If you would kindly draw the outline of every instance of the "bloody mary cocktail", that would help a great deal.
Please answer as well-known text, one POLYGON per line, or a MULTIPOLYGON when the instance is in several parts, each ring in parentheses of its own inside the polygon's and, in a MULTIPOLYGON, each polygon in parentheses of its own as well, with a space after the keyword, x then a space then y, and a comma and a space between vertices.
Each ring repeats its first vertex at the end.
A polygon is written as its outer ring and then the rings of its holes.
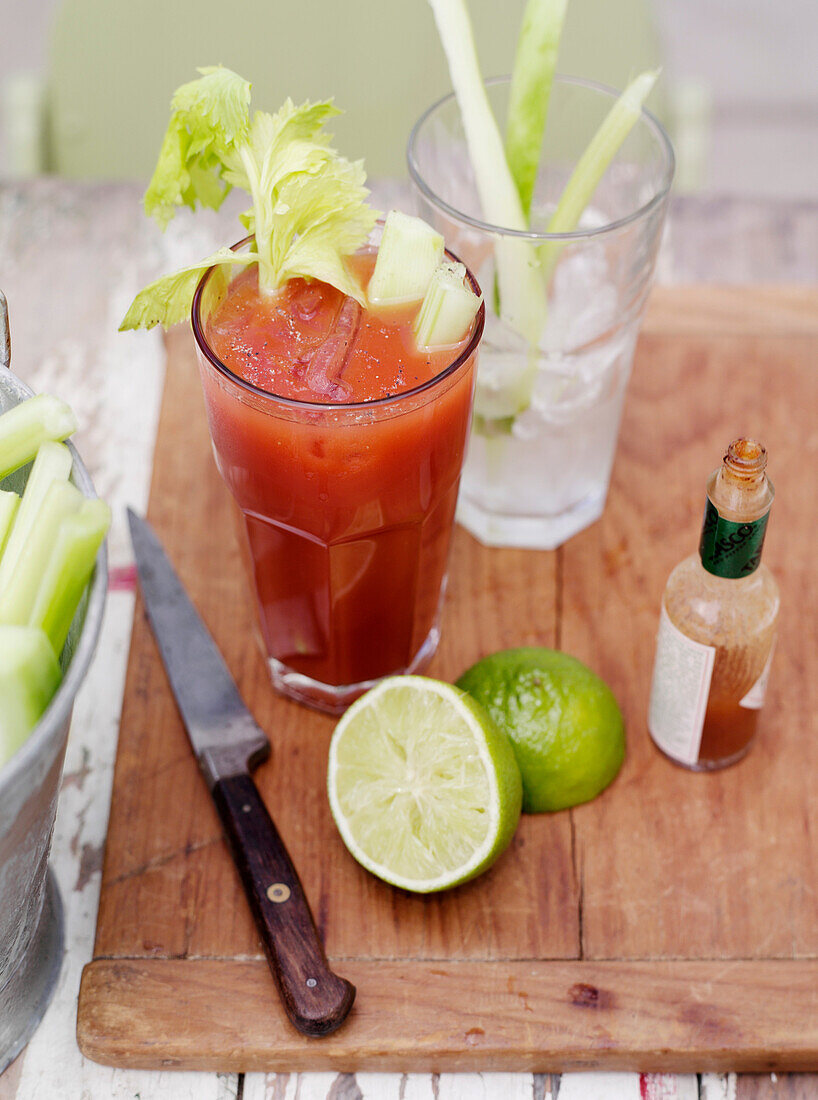
MULTIPOLYGON (((259 294, 256 267, 251 267, 225 285, 208 271, 195 294, 192 315, 208 418, 218 467, 240 510, 263 640, 275 687, 300 700, 337 713, 382 675, 421 669, 437 647, 439 610, 471 406, 476 353, 483 326, 482 306, 465 339, 453 348, 419 351, 414 344, 408 311, 364 309, 333 287, 315 280, 292 279, 274 296, 259 294)), ((364 284, 374 262, 374 251, 354 257, 364 284)))

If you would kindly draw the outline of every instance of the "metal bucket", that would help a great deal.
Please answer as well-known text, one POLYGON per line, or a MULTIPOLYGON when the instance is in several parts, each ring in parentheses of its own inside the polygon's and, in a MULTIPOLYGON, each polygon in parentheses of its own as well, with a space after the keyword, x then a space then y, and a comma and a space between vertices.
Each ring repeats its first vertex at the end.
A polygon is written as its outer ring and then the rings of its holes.
MULTIPOLYGON (((106 554, 104 544, 98 555, 92 581, 75 618, 61 660, 65 676, 50 705, 28 740, 0 770, 0 1074, 26 1044, 44 1013, 59 976, 63 945, 62 911, 58 891, 47 864, 69 724, 74 700, 85 676, 100 632, 107 586, 106 554)), ((0 365, 0 414, 33 394, 31 389, 0 365)), ((73 462, 72 482, 88 497, 96 495, 88 473, 72 446, 73 462)), ((30 467, 26 467, 0 482, 3 488, 23 489, 30 467)))

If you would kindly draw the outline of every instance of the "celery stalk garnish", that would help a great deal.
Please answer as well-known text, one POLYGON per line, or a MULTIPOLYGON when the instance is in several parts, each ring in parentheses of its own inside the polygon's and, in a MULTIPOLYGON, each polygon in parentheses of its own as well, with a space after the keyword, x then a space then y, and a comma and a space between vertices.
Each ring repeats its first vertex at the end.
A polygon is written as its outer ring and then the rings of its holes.
POLYGON ((20 498, 16 493, 9 491, 0 491, 0 560, 11 530, 20 502, 20 498))
POLYGON ((33 459, 41 443, 52 440, 59 441, 71 435, 77 429, 77 421, 71 408, 56 397, 46 394, 41 394, 24 401, 0 416, 0 479, 33 459))
POLYGON ((29 625, 44 630, 56 654, 61 652, 81 597, 93 571, 96 555, 110 525, 111 517, 110 507, 98 498, 84 501, 77 512, 68 516, 60 523, 51 554, 41 578, 28 620, 29 625))
POLYGON ((0 625, 0 769, 22 745, 41 717, 60 683, 61 675, 59 664, 46 635, 40 630, 25 626, 0 625))
MULTIPOLYGON (((565 186, 557 206, 547 225, 547 233, 569 233, 576 229, 582 214, 609 165, 640 116, 643 104, 652 89, 659 74, 658 70, 643 72, 627 86, 608 113, 589 143, 565 186)), ((540 256, 545 274, 548 279, 553 271, 563 246, 563 242, 547 241, 540 246, 540 256)))
MULTIPOLYGON (((448 62, 451 79, 460 109, 467 144, 485 220, 489 223, 509 229, 527 230, 527 222, 516 186, 506 161, 502 140, 489 104, 479 67, 469 16, 463 0, 429 0, 448 62)), ((538 343, 545 316, 545 292, 536 249, 527 242, 507 237, 496 240, 495 249, 501 317, 534 345, 538 343)))
POLYGON ((174 275, 160 278, 138 294, 121 325, 121 329, 170 325, 186 317, 199 278, 205 268, 227 262, 241 264, 258 263, 260 291, 273 294, 292 277, 314 278, 330 284, 364 305, 366 300, 360 282, 348 268, 345 260, 365 242, 378 216, 367 204, 363 162, 350 162, 334 151, 322 126, 339 111, 329 102, 294 104, 288 99, 275 115, 259 111, 249 116, 250 84, 228 69, 215 67, 198 70, 202 77, 179 88, 171 101, 171 117, 154 174, 145 196, 145 209, 164 227, 181 205, 218 207, 233 186, 248 191, 253 205, 240 218, 254 240, 248 251, 236 256, 225 249, 174 275))
POLYGON ((507 115, 505 147, 508 165, 518 190, 524 215, 528 218, 538 169, 559 45, 568 0, 528 0, 523 17, 511 80, 507 115))
MULTIPOLYGON (((0 561, 0 594, 7 585, 19 558, 26 548, 32 527, 39 513, 46 495, 52 484, 68 480, 72 466, 71 453, 64 444, 49 441, 39 448, 27 482, 17 514, 0 561)), ((4 419, 16 410, 11 410, 0 417, 0 428, 4 419)))
POLYGON ((78 512, 84 501, 82 493, 74 486, 67 482, 54 482, 47 491, 31 526, 24 553, 19 555, 9 578, 0 592, 0 624, 19 625, 28 625, 42 577, 56 542, 61 523, 65 518, 78 512))

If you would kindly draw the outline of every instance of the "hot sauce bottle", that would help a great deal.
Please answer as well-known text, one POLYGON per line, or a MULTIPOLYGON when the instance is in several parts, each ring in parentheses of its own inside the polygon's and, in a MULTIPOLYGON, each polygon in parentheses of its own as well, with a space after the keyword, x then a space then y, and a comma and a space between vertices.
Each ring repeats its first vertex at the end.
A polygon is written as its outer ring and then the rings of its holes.
POLYGON ((707 484, 707 498, 699 553, 686 558, 672 571, 663 594, 647 726, 656 745, 671 759, 694 770, 706 771, 724 767, 742 759, 753 741, 772 660, 780 598, 776 581, 760 558, 774 490, 765 473, 767 455, 761 443, 741 437, 730 444, 721 467, 714 471, 707 484))

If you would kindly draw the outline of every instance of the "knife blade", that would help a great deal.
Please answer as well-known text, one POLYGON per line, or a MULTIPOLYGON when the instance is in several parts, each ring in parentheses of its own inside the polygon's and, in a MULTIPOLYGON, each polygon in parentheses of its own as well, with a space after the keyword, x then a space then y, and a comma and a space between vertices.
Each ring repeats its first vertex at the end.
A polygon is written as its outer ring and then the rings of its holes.
POLYGON ((154 531, 146 521, 128 509, 131 537, 144 604, 185 728, 217 809, 287 1015, 298 1030, 310 1036, 328 1035, 342 1025, 354 1002, 355 987, 330 969, 305 893, 284 844, 249 772, 270 754, 270 741, 251 716, 216 644, 198 614, 154 531))
POLYGON ((0 289, 0 366, 10 368, 11 348, 8 307, 6 297, 0 289))

